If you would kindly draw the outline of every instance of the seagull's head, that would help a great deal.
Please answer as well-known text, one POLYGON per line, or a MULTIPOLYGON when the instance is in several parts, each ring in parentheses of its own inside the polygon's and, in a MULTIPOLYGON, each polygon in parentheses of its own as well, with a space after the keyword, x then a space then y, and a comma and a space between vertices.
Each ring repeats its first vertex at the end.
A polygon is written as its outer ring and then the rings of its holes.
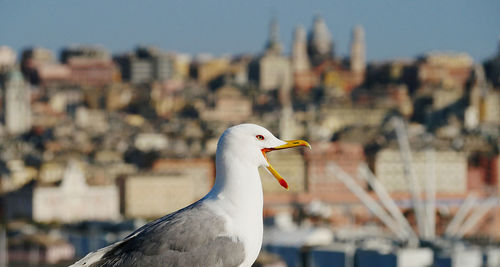
POLYGON ((284 141, 277 138, 269 131, 263 127, 253 124, 241 124, 229 128, 224 132, 219 140, 217 151, 217 156, 222 156, 223 151, 226 156, 235 157, 260 167, 261 166, 265 167, 277 180, 284 188, 288 189, 288 185, 284 178, 273 168, 268 159, 266 154, 271 151, 284 149, 301 146, 305 146, 311 148, 308 142, 301 140, 290 140, 284 141))

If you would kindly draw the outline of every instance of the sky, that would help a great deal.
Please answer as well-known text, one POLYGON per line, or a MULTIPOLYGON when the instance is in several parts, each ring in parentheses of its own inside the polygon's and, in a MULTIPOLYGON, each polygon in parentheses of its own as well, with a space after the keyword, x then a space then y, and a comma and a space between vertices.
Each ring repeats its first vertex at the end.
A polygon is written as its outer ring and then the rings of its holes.
POLYGON ((132 50, 138 45, 154 45, 166 51, 174 51, 192 54, 209 53, 216 55, 247 53, 258 53, 262 51, 268 36, 269 22, 274 15, 278 20, 280 38, 287 54, 290 50, 294 27, 302 24, 309 32, 315 15, 322 15, 333 37, 337 56, 348 56, 352 28, 356 25, 362 25, 365 30, 368 60, 377 61, 415 57, 431 51, 467 52, 478 62, 494 56, 499 50, 500 24, 500 1, 496 0, 324 0, 313 1, 299 0, 146 0, 139 1, 123 0, 0 0, 0 45, 7 45, 19 52, 29 46, 42 46, 58 53, 62 47, 72 44, 101 44, 115 54, 132 50))

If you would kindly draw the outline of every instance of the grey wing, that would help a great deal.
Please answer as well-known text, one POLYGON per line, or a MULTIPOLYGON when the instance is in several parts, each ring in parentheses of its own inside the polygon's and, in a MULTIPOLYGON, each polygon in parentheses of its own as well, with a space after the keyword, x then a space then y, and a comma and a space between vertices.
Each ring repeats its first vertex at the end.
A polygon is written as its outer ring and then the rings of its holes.
POLYGON ((90 265, 91 267, 130 266, 227 266, 237 266, 243 262, 245 256, 242 242, 220 235, 224 233, 224 223, 223 219, 206 210, 201 203, 196 203, 191 206, 147 224, 133 233, 121 243, 118 244, 102 256, 100 260, 90 265))

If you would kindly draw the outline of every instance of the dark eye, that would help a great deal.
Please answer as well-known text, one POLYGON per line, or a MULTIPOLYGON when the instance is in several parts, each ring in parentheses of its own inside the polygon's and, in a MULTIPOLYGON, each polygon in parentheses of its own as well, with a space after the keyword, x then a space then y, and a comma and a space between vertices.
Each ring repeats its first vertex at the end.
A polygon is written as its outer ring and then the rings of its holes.
POLYGON ((264 140, 265 139, 263 135, 258 135, 255 137, 259 140, 264 140))

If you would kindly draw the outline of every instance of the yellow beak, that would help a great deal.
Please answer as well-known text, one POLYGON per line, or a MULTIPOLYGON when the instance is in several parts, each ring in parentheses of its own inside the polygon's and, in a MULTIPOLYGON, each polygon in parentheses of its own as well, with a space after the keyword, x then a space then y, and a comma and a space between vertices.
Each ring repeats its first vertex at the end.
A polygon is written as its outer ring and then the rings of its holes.
POLYGON ((280 185, 288 190, 288 185, 285 179, 273 168, 268 159, 266 153, 271 151, 284 149, 301 146, 305 146, 310 148, 311 150, 311 147, 309 143, 303 140, 289 140, 284 142, 286 142, 286 144, 275 147, 269 148, 265 148, 261 150, 268 164, 267 168, 269 171, 276 179, 280 184, 280 185))

